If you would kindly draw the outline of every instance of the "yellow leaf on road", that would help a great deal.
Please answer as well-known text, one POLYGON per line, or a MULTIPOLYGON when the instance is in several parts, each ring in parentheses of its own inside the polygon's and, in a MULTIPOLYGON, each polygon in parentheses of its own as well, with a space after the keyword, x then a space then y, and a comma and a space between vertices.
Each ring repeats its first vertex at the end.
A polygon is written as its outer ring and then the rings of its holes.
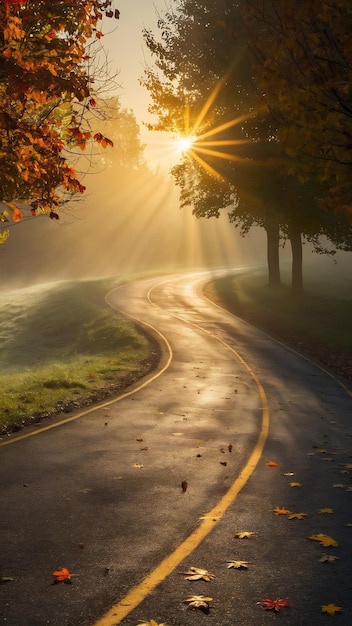
POLYGON ((338 542, 331 537, 327 535, 320 533, 318 534, 314 534, 309 537, 309 539, 313 540, 318 542, 325 547, 329 547, 330 546, 334 547, 338 547, 338 542))
POLYGON ((342 611, 342 607, 336 605, 332 603, 331 603, 327 605, 322 605, 322 613, 326 613, 330 615, 334 615, 338 612, 342 611))

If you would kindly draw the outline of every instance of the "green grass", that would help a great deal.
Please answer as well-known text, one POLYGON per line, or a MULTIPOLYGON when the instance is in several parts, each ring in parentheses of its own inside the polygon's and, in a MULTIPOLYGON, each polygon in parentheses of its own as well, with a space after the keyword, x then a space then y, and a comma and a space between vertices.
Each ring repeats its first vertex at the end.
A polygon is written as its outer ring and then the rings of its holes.
POLYGON ((74 401, 78 404, 81 400, 114 383, 126 373, 139 371, 143 362, 150 353, 150 346, 145 337, 137 331, 133 324, 123 318, 106 305, 103 297, 114 285, 112 280, 51 283, 47 285, 4 293, 0 297, 0 373, 1 379, 0 402, 0 428, 10 424, 26 423, 30 417, 55 411, 67 402, 74 401))
POLYGON ((323 275, 308 267, 306 271, 305 292, 302 296, 298 297, 293 294, 288 286, 289 276, 287 271, 283 271, 283 287, 278 289, 269 288, 267 284, 267 274, 263 269, 214 281, 207 286, 205 292, 208 297, 222 305, 228 310, 276 336, 294 344, 301 339, 308 347, 309 341, 316 346, 321 345, 344 353, 348 356, 352 356, 352 289, 351 278, 337 268, 332 268, 331 272, 325 270, 323 275))

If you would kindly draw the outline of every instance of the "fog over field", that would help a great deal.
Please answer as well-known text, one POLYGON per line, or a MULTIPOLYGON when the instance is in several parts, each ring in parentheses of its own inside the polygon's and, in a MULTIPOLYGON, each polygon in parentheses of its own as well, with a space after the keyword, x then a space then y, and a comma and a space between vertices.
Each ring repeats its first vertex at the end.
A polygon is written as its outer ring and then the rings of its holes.
POLYGON ((218 219, 195 219, 190 208, 180 209, 178 192, 171 178, 148 172, 136 174, 110 168, 99 174, 88 174, 84 181, 88 190, 64 212, 60 212, 60 221, 51 221, 47 216, 31 217, 13 226, 8 240, 0 249, 0 278, 2 290, 28 286, 35 283, 57 280, 98 277, 153 271, 170 272, 187 269, 265 264, 265 233, 257 228, 249 237, 241 238, 225 213, 218 219))

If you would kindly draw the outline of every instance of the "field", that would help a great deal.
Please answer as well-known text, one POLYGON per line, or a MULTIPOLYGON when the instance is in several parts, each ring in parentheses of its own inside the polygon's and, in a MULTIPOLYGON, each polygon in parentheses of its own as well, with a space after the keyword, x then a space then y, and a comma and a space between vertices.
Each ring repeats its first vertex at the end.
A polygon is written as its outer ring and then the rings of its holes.
POLYGON ((110 394, 148 369, 150 362, 151 347, 145 337, 131 324, 105 304, 104 296, 116 283, 104 280, 53 283, 4 293, 0 297, 0 373, 1 379, 0 402, 0 430, 17 430, 27 424, 57 412, 65 412, 84 403, 90 403, 110 394))

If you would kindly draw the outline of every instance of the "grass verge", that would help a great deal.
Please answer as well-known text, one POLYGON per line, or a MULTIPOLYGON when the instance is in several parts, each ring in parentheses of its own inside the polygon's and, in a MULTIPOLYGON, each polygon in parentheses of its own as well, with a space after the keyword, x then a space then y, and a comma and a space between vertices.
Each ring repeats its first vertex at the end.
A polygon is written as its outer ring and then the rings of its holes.
MULTIPOLYGON (((307 281, 310 290, 298 298, 285 284, 276 290, 267 286, 267 274, 262 269, 213 281, 206 286, 205 293, 209 299, 275 337, 317 361, 344 378, 352 378, 352 293, 336 280, 331 282, 315 280, 313 276, 307 281)), ((284 283, 287 278, 284 273, 284 283)))
POLYGON ((115 393, 121 388, 151 370, 158 358, 156 349, 135 326, 106 305, 104 295, 118 283, 106 280, 62 282, 8 292, 0 296, 0 373, 1 379, 0 402, 0 431, 11 432, 56 413, 67 412, 86 404, 90 404, 115 393))

